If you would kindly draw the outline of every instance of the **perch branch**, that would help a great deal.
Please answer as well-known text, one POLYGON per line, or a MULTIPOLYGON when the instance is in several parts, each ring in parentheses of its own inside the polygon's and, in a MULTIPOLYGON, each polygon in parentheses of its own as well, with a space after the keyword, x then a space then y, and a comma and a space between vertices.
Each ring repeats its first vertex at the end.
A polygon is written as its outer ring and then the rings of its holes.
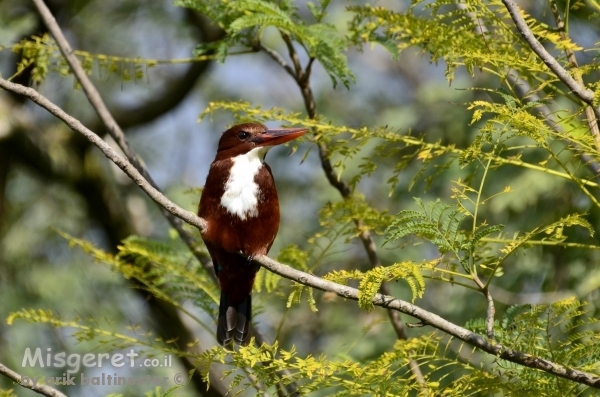
MULTIPOLYGON (((532 368, 544 371, 551 374, 598 389, 600 389, 600 376, 567 367, 543 358, 538 357, 497 344, 489 343, 484 337, 448 321, 437 315, 405 301, 387 295, 377 294, 373 299, 374 305, 389 309, 393 309, 419 319, 422 324, 431 326, 468 344, 488 353, 511 362, 532 368)), ((254 259, 260 265, 281 276, 295 281, 301 284, 324 291, 332 292, 341 297, 358 301, 358 289, 328 281, 316 276, 298 270, 282 264, 266 256, 259 256, 254 259)))
MULTIPOLYGON (((162 213, 177 232, 180 237, 205 269, 208 275, 217 283, 216 275, 208 258, 196 249, 197 241, 183 227, 181 219, 195 226, 202 232, 206 227, 206 222, 192 213, 177 206, 165 197, 151 177, 147 170, 127 141, 123 131, 105 104, 97 89, 88 77, 51 12, 42 0, 33 0, 36 7, 44 23, 56 41, 62 53, 92 106, 105 126, 109 134, 117 143, 122 150, 126 157, 130 174, 122 168, 159 206, 162 213), (138 181, 133 175, 137 173, 142 178, 138 181), (164 202, 157 202, 154 197, 160 197, 164 202), (174 208, 178 212, 173 214, 174 208)), ((108 156, 101 146, 111 149, 102 139, 88 129, 84 135, 93 143, 98 142, 98 147, 108 156)), ((263 335, 253 326, 251 330, 259 344, 264 339, 263 335)), ((290 395, 296 395, 296 385, 292 383, 284 386, 290 395)), ((117 161, 109 157, 116 164, 121 167, 117 161)), ((118 154, 116 159, 123 159, 118 154)), ((117 155, 113 150, 113 153, 107 152, 113 155, 117 155)))
MULTIPOLYGON (((432 326, 483 351, 514 363, 541 370, 566 379, 600 389, 600 377, 586 372, 566 367, 557 363, 496 344, 490 344, 484 337, 448 321, 435 314, 402 300, 387 295, 377 294, 372 301, 374 305, 404 313, 420 320, 423 324, 432 326)), ((318 277, 295 269, 264 256, 255 258, 256 262, 273 272, 284 277, 304 285, 324 291, 332 292, 342 297, 353 300, 358 300, 358 289, 328 281, 318 277)), ((67 114, 43 96, 32 89, 18 84, 14 84, 0 78, 0 88, 19 94, 24 95, 59 118, 75 131, 85 135, 90 131, 78 121, 67 114)), ((124 168, 132 172, 132 177, 145 192, 152 191, 151 187, 127 160, 121 157, 103 141, 97 137, 92 143, 102 145, 101 150, 106 149, 105 155, 110 159, 115 156, 124 163, 124 168)), ((183 220, 197 227, 205 224, 204 220, 180 208, 165 197, 158 191, 154 190, 157 204, 168 203, 174 214, 186 216, 183 220)))

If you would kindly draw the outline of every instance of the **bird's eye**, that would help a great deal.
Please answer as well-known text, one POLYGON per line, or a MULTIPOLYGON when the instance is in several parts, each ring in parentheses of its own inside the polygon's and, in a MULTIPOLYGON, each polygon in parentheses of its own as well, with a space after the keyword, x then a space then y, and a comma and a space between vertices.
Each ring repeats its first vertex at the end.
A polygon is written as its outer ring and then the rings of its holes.
POLYGON ((249 138, 251 134, 245 131, 242 131, 238 133, 237 136, 240 140, 245 140, 249 138))

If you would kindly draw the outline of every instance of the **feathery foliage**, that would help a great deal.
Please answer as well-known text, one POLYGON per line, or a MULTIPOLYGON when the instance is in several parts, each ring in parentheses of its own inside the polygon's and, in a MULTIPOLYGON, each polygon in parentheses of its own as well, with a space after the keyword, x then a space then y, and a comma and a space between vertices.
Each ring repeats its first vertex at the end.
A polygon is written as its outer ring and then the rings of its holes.
MULTIPOLYGON (((88 74, 99 73, 100 77, 104 74, 117 74, 122 81, 136 81, 147 77, 149 69, 157 65, 166 64, 172 65, 176 64, 207 61, 216 58, 214 54, 199 55, 194 57, 178 59, 146 59, 139 57, 126 57, 102 54, 95 54, 80 50, 74 50, 74 54, 78 57, 83 68, 88 74)), ((63 76, 71 75, 71 71, 66 61, 62 56, 58 47, 49 34, 46 33, 40 36, 27 37, 15 44, 6 48, 19 55, 20 59, 15 75, 11 76, 9 80, 19 75, 27 68, 31 66, 31 80, 37 84, 41 84, 50 72, 58 73, 63 76)))
POLYGON ((326 11, 329 1, 320 1, 318 5, 312 4, 308 7, 316 22, 310 24, 300 18, 296 6, 290 1, 272 2, 260 0, 229 1, 219 0, 203 1, 199 0, 176 0, 175 5, 195 9, 208 16, 216 23, 227 32, 226 38, 214 44, 198 46, 194 55, 203 55, 209 50, 214 50, 219 60, 224 61, 231 48, 241 47, 253 49, 260 49, 264 31, 270 27, 276 28, 285 40, 291 45, 290 40, 297 42, 311 59, 316 59, 325 69, 331 78, 334 86, 340 81, 348 88, 354 77, 348 66, 345 53, 349 44, 347 39, 339 33, 333 25, 322 21, 326 15, 326 11))
MULTIPOLYGON (((212 101, 199 116, 199 122, 219 111, 230 113, 236 121, 277 122, 311 128, 312 134, 301 139, 325 148, 337 179, 346 181, 351 194, 323 203, 314 233, 302 244, 287 245, 276 259, 302 271, 324 274, 323 279, 358 287, 360 315, 373 316, 373 298, 385 282, 404 280, 396 285, 409 289, 414 303, 427 305, 430 280, 475 291, 478 297, 459 304, 488 305, 487 319, 473 314, 466 327, 507 348, 593 374, 600 374, 598 321, 578 298, 537 305, 494 306, 494 287, 503 288, 507 272, 524 272, 518 261, 535 249, 585 252, 580 262, 592 261, 590 253, 600 249, 594 237, 600 203, 596 166, 600 157, 581 104, 521 37, 501 0, 415 0, 402 12, 368 4, 347 7, 347 30, 329 19, 327 0, 298 5, 291 1, 241 0, 176 0, 175 5, 200 11, 226 32, 224 39, 197 47, 191 59, 159 61, 76 52, 88 74, 96 69, 119 74, 123 80, 143 78, 146 69, 160 63, 177 63, 216 59, 253 52, 276 61, 300 85, 307 104, 306 85, 316 62, 330 77, 334 88, 339 81, 348 89, 356 79, 349 65, 349 49, 381 45, 396 62, 412 47, 428 55, 432 63, 443 63, 447 80, 454 85, 458 69, 464 69, 470 77, 491 76, 496 87, 480 87, 468 102, 454 105, 470 112, 464 145, 429 136, 427 129, 418 133, 388 125, 346 126, 324 115, 309 117, 300 112, 279 108, 266 109, 248 102, 212 101), (343 265, 328 258, 337 258, 340 250, 368 233, 375 245, 385 249, 380 266, 363 270, 367 260, 357 256, 343 265), (571 205, 538 220, 535 207, 526 201, 529 194, 550 195, 560 190, 571 205), (416 198, 412 208, 405 202, 395 216, 391 210, 400 189, 427 189, 437 186, 432 199, 416 198), (359 192, 363 182, 382 176, 390 201, 359 192), (423 241, 436 248, 429 257, 417 261, 405 260, 404 253, 423 241), (278 52, 273 43, 287 50, 288 60, 278 52), (515 223, 514 213, 525 219, 515 223), (495 178, 506 172, 511 178, 495 178)), ((212 364, 224 365, 230 395, 278 392, 283 384, 295 383, 300 394, 409 396, 416 395, 538 395, 542 396, 593 395, 591 390, 571 381, 480 353, 477 349, 441 332, 425 333, 389 345, 378 354, 356 358, 351 352, 337 355, 299 353, 295 345, 281 349, 279 343, 245 346, 235 350, 215 346, 200 353, 191 346, 178 346, 176 341, 164 341, 134 324, 123 331, 92 317, 78 316, 67 320, 54 311, 25 309, 9 314, 9 325, 18 320, 75 330, 71 336, 79 342, 94 343, 111 351, 135 346, 149 353, 166 352, 193 359, 206 382, 212 364), (419 366, 423 379, 419 381, 410 365, 419 366)), ((115 255, 102 251, 86 240, 59 233, 75 246, 154 296, 175 306, 207 331, 213 328, 200 314, 217 315, 218 287, 191 254, 174 241, 158 241, 134 235, 122 241, 115 255), (185 305, 189 300, 201 313, 185 305)), ((306 286, 261 269, 256 279, 254 292, 286 301, 286 310, 296 310, 305 302, 315 319, 334 304, 306 286)), ((27 38, 9 48, 21 56, 17 74, 32 66, 31 79, 39 85, 50 72, 70 73, 54 42, 46 35, 27 38)), ((584 48, 548 24, 522 12, 535 37, 555 54, 582 52, 584 48)), ((572 65, 567 56, 556 55, 557 61, 573 75, 592 80, 600 68, 597 49, 585 48, 589 55, 585 66, 572 65)), ((146 395, 171 395, 176 391, 155 389, 146 395)), ((600 103, 600 83, 590 83, 597 99, 600 103)))

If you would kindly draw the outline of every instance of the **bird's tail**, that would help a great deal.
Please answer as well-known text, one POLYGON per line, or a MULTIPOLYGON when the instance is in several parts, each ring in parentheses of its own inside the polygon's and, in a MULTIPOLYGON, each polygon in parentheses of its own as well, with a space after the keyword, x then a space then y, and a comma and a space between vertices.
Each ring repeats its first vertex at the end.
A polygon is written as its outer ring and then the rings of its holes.
POLYGON ((237 304, 232 303, 229 297, 221 291, 219 312, 217 328, 217 340, 222 345, 228 345, 233 340, 236 344, 243 345, 247 345, 249 341, 250 337, 251 305, 251 295, 247 295, 241 303, 237 304))

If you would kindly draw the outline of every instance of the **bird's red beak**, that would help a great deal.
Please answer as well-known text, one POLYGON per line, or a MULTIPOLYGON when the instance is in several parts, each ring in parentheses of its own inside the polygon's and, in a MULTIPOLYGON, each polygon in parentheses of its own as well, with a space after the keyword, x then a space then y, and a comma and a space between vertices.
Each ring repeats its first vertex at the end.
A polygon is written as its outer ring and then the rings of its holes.
POLYGON ((310 130, 306 128, 282 128, 280 129, 274 129, 268 130, 263 133, 259 134, 255 136, 251 139, 257 146, 272 146, 282 144, 290 141, 299 137, 310 130))

